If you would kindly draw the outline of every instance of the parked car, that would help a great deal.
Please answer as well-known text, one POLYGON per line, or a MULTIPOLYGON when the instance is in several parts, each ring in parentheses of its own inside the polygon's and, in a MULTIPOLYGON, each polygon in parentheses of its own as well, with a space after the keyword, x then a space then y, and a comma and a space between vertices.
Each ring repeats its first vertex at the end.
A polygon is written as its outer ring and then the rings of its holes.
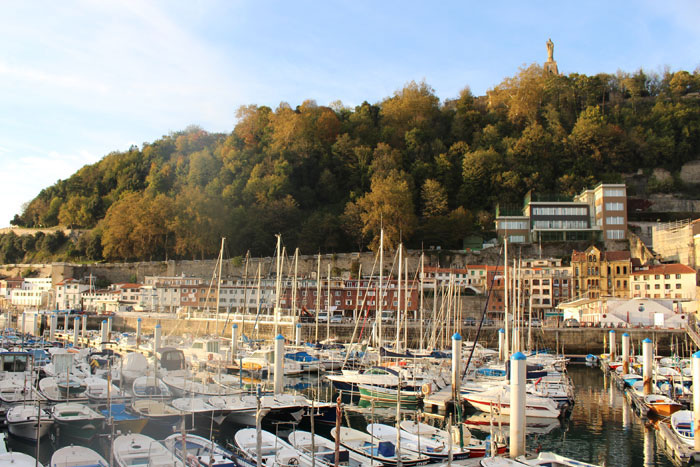
POLYGON ((318 315, 318 322, 324 322, 324 323, 328 321, 328 313, 326 312, 319 312, 318 315))
POLYGON ((475 318, 471 317, 468 317, 464 319, 464 325, 467 326, 476 326, 477 322, 475 318))
POLYGON ((494 324, 495 324, 493 320, 488 318, 485 318, 483 321, 483 326, 494 326, 494 324))
POLYGON ((340 314, 336 315, 331 316, 330 321, 330 323, 336 323, 336 324, 344 322, 343 321, 343 316, 340 314))
POLYGON ((542 323, 539 319, 535 318, 534 317, 531 321, 531 326, 534 327, 542 327, 542 323))
POLYGON ((579 321, 573 318, 569 318, 564 321, 564 327, 571 328, 578 328, 581 326, 580 325, 579 321))

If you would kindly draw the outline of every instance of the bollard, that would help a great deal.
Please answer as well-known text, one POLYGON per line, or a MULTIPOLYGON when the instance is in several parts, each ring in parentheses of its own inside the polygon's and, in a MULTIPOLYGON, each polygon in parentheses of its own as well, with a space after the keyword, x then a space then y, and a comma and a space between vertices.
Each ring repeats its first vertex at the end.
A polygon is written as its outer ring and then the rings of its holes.
POLYGON ((517 352, 511 357, 510 368, 511 375, 510 384, 510 455, 512 459, 525 454, 525 437, 526 409, 525 405, 526 401, 526 356, 521 352, 517 352))
POLYGON ((113 324, 113 317, 111 316, 109 317, 108 318, 108 340, 110 341, 112 340, 113 324))
POLYGON ((297 323, 296 326, 295 340, 295 344, 296 346, 300 346, 301 344, 301 335, 302 327, 301 323, 297 323))
POLYGON ((138 350, 140 347, 141 342, 142 326, 142 319, 138 317, 137 321, 136 332, 136 346, 138 350))
MULTIPOLYGON (((700 390, 693 390, 693 426, 694 448, 695 452, 700 451, 700 434, 698 433, 700 430, 700 390)), ((700 351, 696 352, 692 357, 693 384, 693 388, 700 388, 700 351)))
POLYGON ((231 347, 232 361, 234 361, 237 352, 238 330, 238 326, 235 322, 232 326, 231 343, 231 347))
POLYGON ((154 353, 158 352, 158 348, 159 350, 161 346, 161 332, 162 332, 160 324, 156 324, 154 331, 154 342, 153 349, 154 353))
POLYGON ((49 340, 54 342, 57 325, 58 318, 56 314, 52 312, 50 319, 50 327, 49 340))
POLYGON ((275 339, 274 369, 274 394, 280 394, 283 392, 284 378, 284 338, 280 333, 275 339))
POLYGON ((78 347, 79 333, 80 323, 80 319, 81 318, 77 317, 74 320, 73 347, 76 348, 78 347))
POLYGON ((498 332, 498 343, 499 361, 503 361, 505 360, 504 349, 504 345, 505 331, 502 327, 498 332))
POLYGON ((453 401, 457 404, 460 398, 461 367, 462 339, 459 333, 455 333, 452 337, 452 369, 451 380, 453 401))
POLYGON ((609 333, 609 362, 611 362, 612 363, 615 359, 615 336, 616 338, 615 330, 610 330, 609 333))
POLYGON ((622 335, 622 357, 623 361, 622 366, 623 370, 623 374, 629 374, 630 347, 630 336, 627 332, 622 335))
POLYGON ((101 324, 101 348, 102 350, 106 350, 106 345, 108 341, 107 328, 107 321, 103 320, 101 324))
POLYGON ((85 340, 87 337, 87 315, 83 315, 82 318, 82 336, 85 340))
POLYGON ((648 338, 644 339, 642 344, 643 362, 643 394, 648 395, 652 393, 652 382, 653 360, 653 345, 652 341, 648 338))

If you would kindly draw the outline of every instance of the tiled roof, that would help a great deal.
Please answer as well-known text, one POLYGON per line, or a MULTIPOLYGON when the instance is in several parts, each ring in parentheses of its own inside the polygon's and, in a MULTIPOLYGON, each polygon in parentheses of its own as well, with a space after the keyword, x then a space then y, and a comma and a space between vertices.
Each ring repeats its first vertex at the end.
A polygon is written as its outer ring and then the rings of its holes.
POLYGON ((650 266, 646 269, 640 269, 633 272, 633 275, 671 274, 696 274, 696 271, 692 268, 686 265, 677 263, 673 264, 665 264, 650 266))
POLYGON ((629 251, 605 251, 604 256, 605 260, 610 261, 616 261, 629 260, 631 256, 629 251))

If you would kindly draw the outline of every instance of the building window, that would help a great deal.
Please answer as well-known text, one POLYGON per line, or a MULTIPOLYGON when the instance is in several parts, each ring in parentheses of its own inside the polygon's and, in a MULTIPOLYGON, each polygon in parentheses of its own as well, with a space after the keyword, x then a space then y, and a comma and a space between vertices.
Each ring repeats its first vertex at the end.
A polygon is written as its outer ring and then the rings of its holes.
POLYGON ((610 217, 606 217, 606 224, 611 225, 623 225, 624 223, 624 217, 616 216, 608 216, 610 217))
POLYGON ((604 191, 604 196, 615 197, 622 197, 626 196, 624 188, 605 188, 604 191))
POLYGON ((610 240, 614 240, 623 239, 625 234, 624 230, 607 230, 606 233, 606 238, 610 240))
POLYGON ((655 284, 654 287, 655 290, 659 290, 660 288, 660 284, 655 284))
POLYGON ((665 284, 665 288, 666 290, 670 290, 671 289, 671 285, 669 284, 665 284))
POLYGON ((500 230, 528 230, 529 228, 528 221, 500 220, 498 227, 500 230))
POLYGON ((677 289, 681 289, 681 285, 682 284, 678 283, 676 285, 675 283, 675 288, 677 289))
POLYGON ((610 203, 605 203, 605 207, 606 211, 623 211, 624 209, 624 205, 623 203, 615 202, 608 202, 610 203))
POLYGON ((523 235, 510 235, 508 238, 509 242, 514 243, 524 243, 525 241, 525 236, 523 235))

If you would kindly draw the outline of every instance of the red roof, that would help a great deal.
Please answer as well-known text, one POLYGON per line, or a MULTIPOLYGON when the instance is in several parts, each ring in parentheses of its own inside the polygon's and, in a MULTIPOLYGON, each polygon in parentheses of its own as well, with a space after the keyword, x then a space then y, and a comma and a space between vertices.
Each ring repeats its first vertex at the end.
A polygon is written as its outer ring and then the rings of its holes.
POLYGON ((646 269, 642 269, 636 270, 631 274, 639 276, 637 275, 676 274, 696 274, 696 271, 692 268, 688 266, 678 263, 673 264, 665 264, 650 266, 646 269))
POLYGON ((615 261, 630 260, 631 256, 629 251, 605 251, 604 256, 605 260, 610 261, 615 261))

